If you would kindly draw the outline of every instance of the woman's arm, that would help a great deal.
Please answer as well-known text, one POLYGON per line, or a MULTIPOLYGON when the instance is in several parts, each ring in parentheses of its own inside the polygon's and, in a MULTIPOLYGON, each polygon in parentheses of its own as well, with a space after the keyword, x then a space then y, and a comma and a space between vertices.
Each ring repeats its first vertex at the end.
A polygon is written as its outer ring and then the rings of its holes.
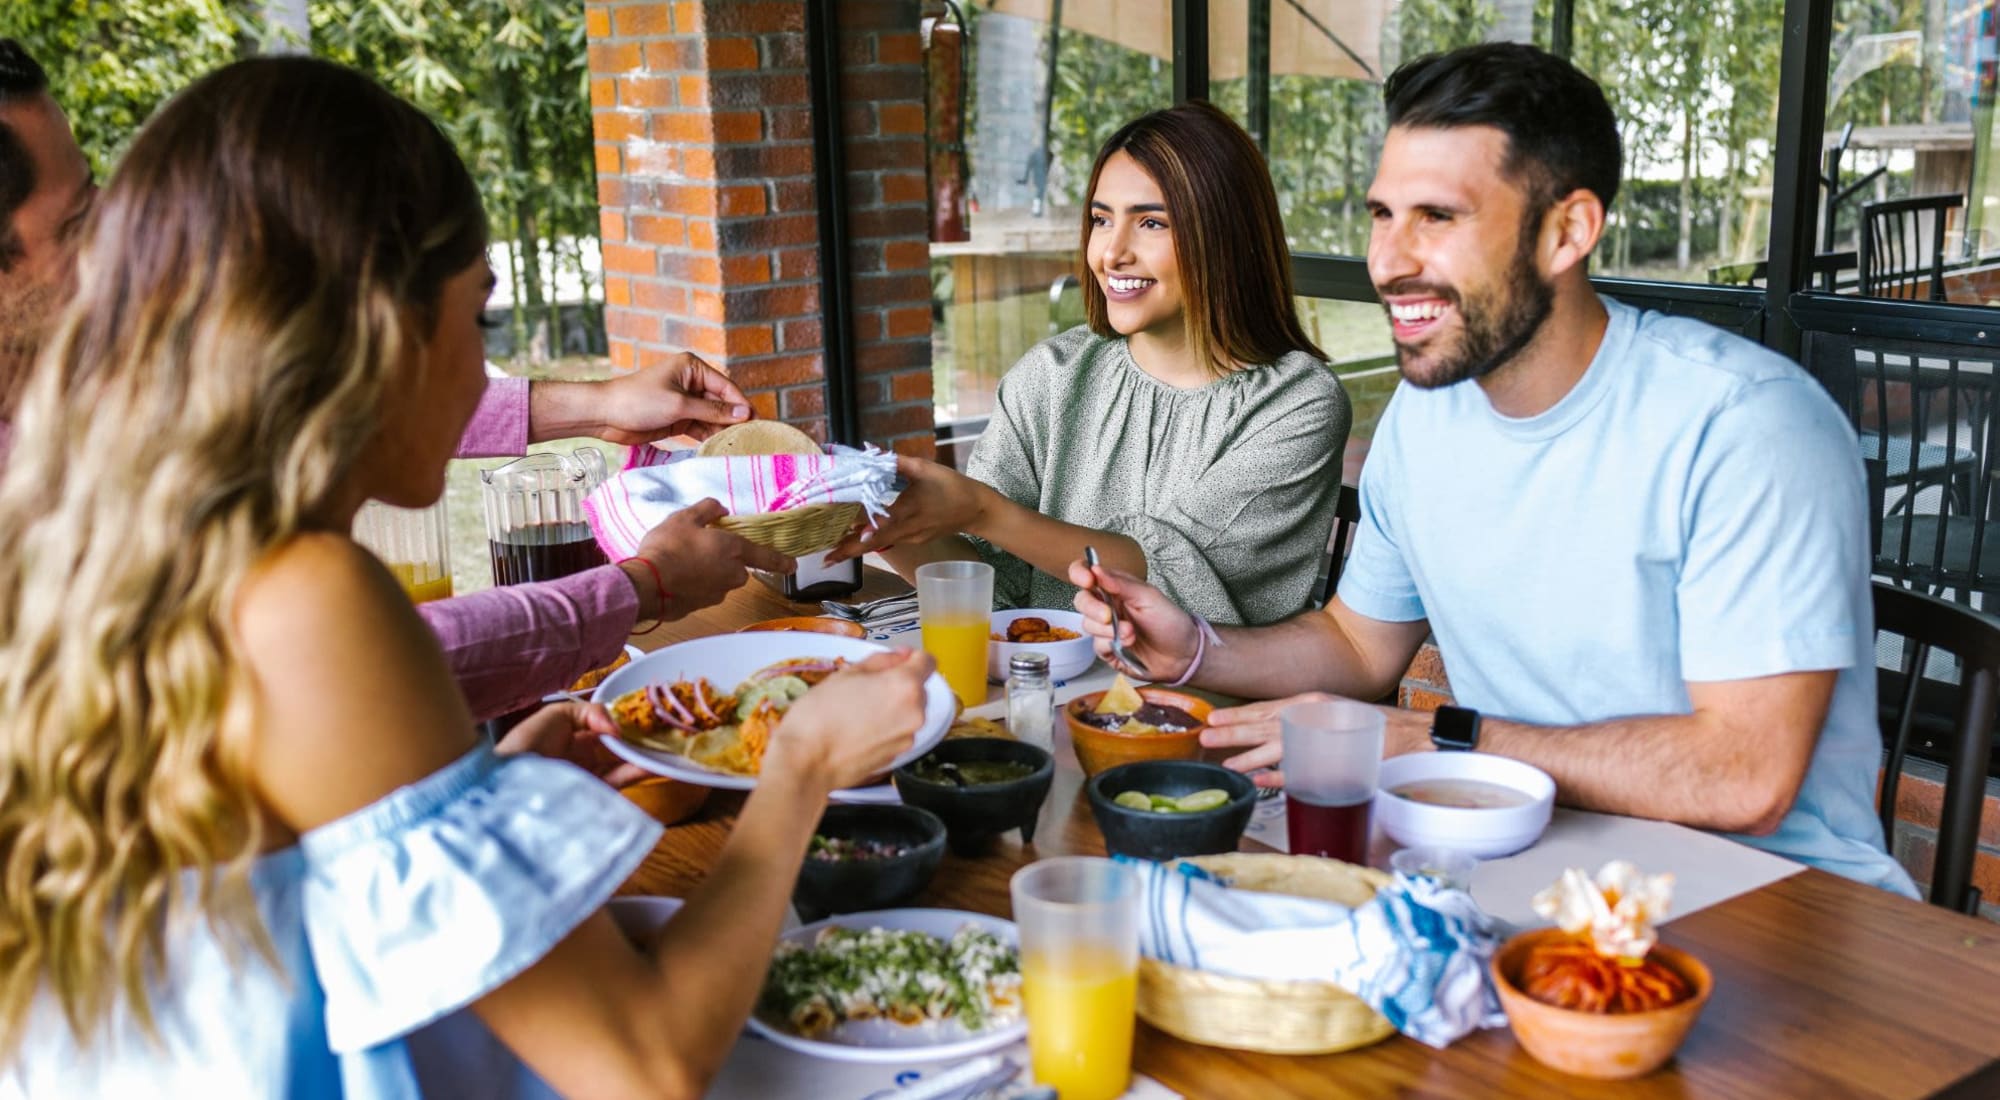
POLYGON ((1070 561, 1082 558, 1085 545, 1094 546, 1106 564, 1143 579, 1146 574, 1146 558, 1138 544, 1127 536, 1056 520, 1018 503, 993 487, 936 462, 904 455, 898 459, 898 472, 909 485, 891 506, 888 517, 875 527, 856 530, 828 555, 831 562, 873 551, 879 553, 908 580, 919 565, 938 560, 978 560, 978 551, 959 534, 976 536, 1053 576, 1063 577, 1070 561))
MULTIPOLYGON (((564 1095, 697 1096, 723 1060, 761 985, 763 968, 744 963, 769 956, 802 855, 829 791, 876 772, 907 743, 922 714, 923 656, 898 654, 828 680, 797 705, 773 737, 763 775, 712 872, 648 952, 630 945, 601 910, 581 923, 542 960, 479 999, 474 1007, 504 1042, 564 1095)), ((311 534, 279 551, 244 584, 237 619, 256 696, 249 715, 254 783, 271 816, 288 831, 299 834, 350 814, 446 765, 474 746, 471 720, 452 686, 441 655, 389 574, 364 551, 340 536, 311 534)))

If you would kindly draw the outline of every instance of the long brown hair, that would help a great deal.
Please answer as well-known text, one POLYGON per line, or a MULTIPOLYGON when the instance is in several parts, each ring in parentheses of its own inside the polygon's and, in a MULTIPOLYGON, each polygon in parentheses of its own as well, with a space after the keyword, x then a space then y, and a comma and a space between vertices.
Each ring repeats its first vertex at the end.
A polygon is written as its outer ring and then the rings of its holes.
MULTIPOLYGON (((1124 125, 1106 141, 1096 157, 1085 196, 1081 232, 1087 241, 1093 221, 1089 205, 1105 163, 1116 153, 1127 153, 1159 186, 1167 209, 1184 298, 1188 341, 1195 361, 1220 374, 1238 369, 1238 364, 1265 365, 1296 349, 1325 361, 1326 355, 1307 336, 1296 315, 1289 251, 1274 189, 1263 156, 1249 135, 1224 112, 1206 102, 1193 101, 1144 115, 1124 125)), ((1088 324, 1101 337, 1119 336, 1109 323, 1105 295, 1080 249, 1080 274, 1088 324)))
POLYGON ((96 205, 78 261, 78 293, 57 321, 27 392, 20 431, 0 492, 0 527, 13 542, 0 561, 0 1065, 19 1041, 38 991, 50 990, 80 1043, 121 1003, 150 1031, 148 985, 170 967, 168 928, 191 916, 208 921, 234 955, 267 945, 249 886, 249 868, 265 842, 250 774, 245 708, 253 703, 232 606, 242 580, 262 557, 328 516, 378 432, 386 392, 417 371, 445 281, 482 254, 486 229, 475 185, 443 133, 422 114, 356 71, 300 57, 244 60, 203 78, 172 100, 142 129, 96 205))

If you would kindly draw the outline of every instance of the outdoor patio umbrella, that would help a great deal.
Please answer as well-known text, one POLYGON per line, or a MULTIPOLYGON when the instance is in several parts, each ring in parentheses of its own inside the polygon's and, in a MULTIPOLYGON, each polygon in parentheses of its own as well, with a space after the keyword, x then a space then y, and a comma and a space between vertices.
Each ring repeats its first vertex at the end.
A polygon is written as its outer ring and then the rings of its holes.
MULTIPOLYGON (((1269 73, 1379 80, 1384 74, 1380 56, 1382 33, 1395 0, 1265 0, 1270 10, 1269 73)), ((1172 32, 1169 0, 1059 0, 1061 30, 1080 32, 1167 60, 1172 57, 1172 32)), ((1251 75, 1250 9, 1259 0, 1213 0, 1209 7, 1210 79, 1227 80, 1251 75)), ((1057 0, 994 0, 980 5, 996 12, 1048 22, 1057 0)))
MULTIPOLYGON (((1276 74, 1371 80, 1382 79, 1381 37, 1396 0, 1213 0, 1209 7, 1209 76, 1211 80, 1247 79, 1245 125, 1261 150, 1270 147, 1270 77, 1276 74)), ((1042 106, 1042 136, 1027 173, 1037 190, 1033 208, 1039 213, 1049 158, 1050 106, 1061 33, 1080 32, 1168 61, 1174 52, 1169 0, 987 0, 983 5, 993 12, 1050 23, 1042 106)))

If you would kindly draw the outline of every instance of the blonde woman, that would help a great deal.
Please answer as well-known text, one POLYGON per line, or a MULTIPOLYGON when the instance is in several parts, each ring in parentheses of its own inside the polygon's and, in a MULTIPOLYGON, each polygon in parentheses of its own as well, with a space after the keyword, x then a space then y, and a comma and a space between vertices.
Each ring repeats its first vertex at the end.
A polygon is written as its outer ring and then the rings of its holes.
POLYGON ((294 58, 243 61, 197 82, 145 126, 101 198, 79 262, 79 287, 31 381, 0 503, 11 546, 0 579, 0 1096, 412 1096, 418 1089, 405 1037, 464 1005, 557 1091, 595 1096, 698 1096, 750 1011, 799 864, 827 792, 882 770, 920 721, 924 659, 886 660, 827 681, 789 714, 769 746, 761 780, 706 882, 653 944, 627 943, 600 907, 650 849, 661 830, 585 770, 515 749, 587 758, 603 714, 562 707, 532 718, 498 753, 479 744, 438 649, 389 575, 344 535, 364 499, 419 506, 440 494, 445 463, 483 389, 478 318, 489 285, 483 217, 469 175, 434 124, 360 75, 326 63, 294 58))

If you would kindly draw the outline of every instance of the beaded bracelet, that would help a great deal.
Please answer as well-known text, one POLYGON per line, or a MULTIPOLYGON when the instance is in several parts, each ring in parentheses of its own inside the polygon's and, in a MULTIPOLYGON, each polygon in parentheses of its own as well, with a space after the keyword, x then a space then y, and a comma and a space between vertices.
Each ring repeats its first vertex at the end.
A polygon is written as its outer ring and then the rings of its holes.
POLYGON ((1200 615, 1192 615, 1196 625, 1198 634, 1197 647, 1193 658, 1188 667, 1180 677, 1165 686, 1172 688, 1178 688, 1190 682, 1202 665, 1208 645, 1211 638, 1218 647, 1225 644, 1208 621, 1200 615))
POLYGON ((662 616, 671 594, 665 588, 662 576, 657 566, 646 558, 634 556, 622 559, 617 564, 621 566, 628 562, 636 562, 645 566, 649 571, 654 579, 659 600, 659 609, 661 614, 656 614, 654 620, 642 630, 636 626, 630 633, 634 636, 649 632, 661 625, 664 620, 662 616))

